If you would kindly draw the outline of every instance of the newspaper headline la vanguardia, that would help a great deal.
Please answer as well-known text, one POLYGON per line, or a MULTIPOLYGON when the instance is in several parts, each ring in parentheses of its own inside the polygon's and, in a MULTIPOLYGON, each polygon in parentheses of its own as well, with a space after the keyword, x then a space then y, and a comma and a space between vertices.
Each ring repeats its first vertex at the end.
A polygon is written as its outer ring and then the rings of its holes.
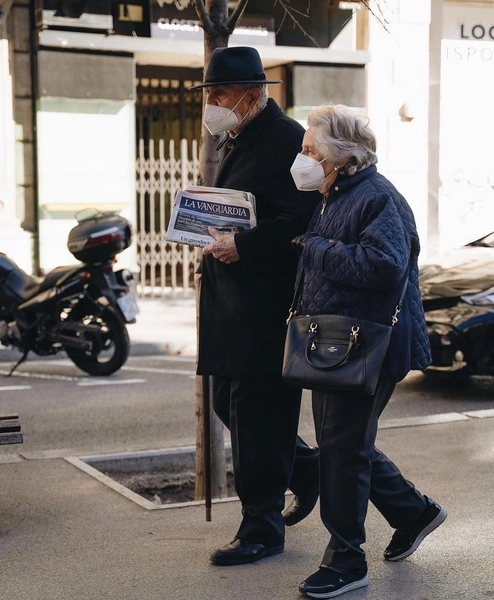
POLYGON ((203 247, 214 241, 208 231, 208 227, 213 227, 223 233, 234 233, 250 229, 256 225, 255 200, 252 194, 241 191, 200 186, 190 186, 190 188, 178 192, 175 200, 169 225, 166 236, 167 241, 196 246, 203 247))

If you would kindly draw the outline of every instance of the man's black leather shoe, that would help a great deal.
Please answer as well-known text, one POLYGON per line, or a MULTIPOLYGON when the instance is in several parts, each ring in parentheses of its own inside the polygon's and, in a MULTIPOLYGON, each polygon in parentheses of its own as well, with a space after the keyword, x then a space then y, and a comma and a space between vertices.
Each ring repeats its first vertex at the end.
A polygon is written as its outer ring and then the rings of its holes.
POLYGON ((284 521, 286 526, 291 526, 297 524, 311 513, 317 502, 319 496, 319 492, 318 488, 313 491, 305 495, 295 496, 290 504, 283 512, 284 521))
POLYGON ((389 544, 384 553, 384 558, 389 561, 399 561, 411 555, 418 547, 425 537, 442 524, 447 517, 447 513, 445 509, 430 499, 426 497, 428 505, 419 518, 411 523, 396 530, 389 544))
POLYGON ((322 565, 318 571, 313 574, 300 584, 299 591, 303 594, 309 597, 323 599, 327 599, 336 597, 350 591, 364 587, 368 585, 367 569, 357 570, 353 569, 343 570, 333 568, 322 565))
POLYGON ((224 566, 246 564, 254 562, 266 557, 282 553, 284 549, 284 545, 274 546, 270 546, 237 538, 235 538, 232 542, 214 552, 210 558, 211 562, 215 565, 224 566))

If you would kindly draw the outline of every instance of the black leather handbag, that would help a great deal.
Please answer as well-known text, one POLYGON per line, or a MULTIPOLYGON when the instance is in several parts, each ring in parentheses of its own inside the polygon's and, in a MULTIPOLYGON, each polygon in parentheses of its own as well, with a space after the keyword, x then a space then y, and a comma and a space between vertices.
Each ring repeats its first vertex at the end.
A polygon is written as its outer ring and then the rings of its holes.
POLYGON ((389 326, 348 316, 327 314, 313 315, 296 315, 296 308, 303 278, 301 272, 287 322, 288 327, 285 345, 283 367, 283 380, 307 389, 364 391, 371 395, 375 392, 383 363, 389 344, 393 327, 397 322, 408 283, 408 276, 389 326))

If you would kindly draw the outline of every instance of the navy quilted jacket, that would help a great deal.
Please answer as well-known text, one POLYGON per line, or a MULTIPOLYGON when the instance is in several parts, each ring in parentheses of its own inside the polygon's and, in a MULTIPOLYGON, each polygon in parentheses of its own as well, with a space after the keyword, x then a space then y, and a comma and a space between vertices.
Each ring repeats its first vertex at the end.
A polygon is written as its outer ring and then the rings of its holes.
POLYGON ((417 262, 420 246, 413 213, 405 199, 387 179, 378 173, 374 165, 349 177, 339 176, 329 193, 316 210, 307 231, 317 234, 307 239, 299 266, 299 275, 303 266, 304 284, 298 309, 301 314, 342 314, 389 324, 398 301, 410 266, 409 284, 398 322, 394 328, 385 366, 387 375, 400 380, 412 369, 424 369, 431 361, 429 342, 418 282, 418 267, 417 262))

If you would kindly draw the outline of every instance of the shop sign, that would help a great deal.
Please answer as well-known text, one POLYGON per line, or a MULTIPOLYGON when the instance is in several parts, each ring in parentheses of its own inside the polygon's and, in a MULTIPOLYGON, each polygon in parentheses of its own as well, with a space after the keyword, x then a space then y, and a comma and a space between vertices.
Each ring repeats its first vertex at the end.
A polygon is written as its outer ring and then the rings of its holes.
POLYGON ((450 5, 446 4, 444 8, 443 19, 443 33, 442 56, 444 60, 469 64, 482 63, 494 63, 494 8, 485 6, 450 5))
MULTIPOLYGON (((203 41, 203 31, 198 16, 191 0, 154 0, 152 6, 151 37, 155 38, 197 41, 203 41)), ((264 15, 248 15, 244 14, 239 25, 234 31, 231 38, 232 43, 258 46, 265 45, 275 46, 274 18, 264 15)))
POLYGON ((480 24, 476 24, 470 27, 470 26, 461 23, 460 28, 460 39, 490 40, 494 40, 494 25, 487 26, 480 24))
POLYGON ((491 6, 468 6, 467 4, 455 5, 445 4, 443 14, 443 39, 490 42, 494 41, 494 8, 491 6))
POLYGON ((55 27, 61 30, 78 30, 83 29, 106 32, 113 29, 113 21, 110 0, 88 0, 85 2, 70 2, 66 0, 36 0, 36 14, 40 21, 38 25, 44 27, 55 27), (71 12, 70 8, 81 6, 81 14, 76 17, 70 17, 71 12), (63 10, 66 5, 67 9, 63 10))
POLYGON ((487 63, 492 63, 494 60, 494 44, 484 44, 472 42, 471 43, 463 42, 453 42, 449 40, 444 40, 442 47, 442 52, 443 58, 449 61, 462 61, 472 63, 478 62, 487 63))
POLYGON ((492 140, 494 136, 494 122, 491 117, 494 95, 492 83, 494 60, 494 8, 485 6, 454 5, 445 2, 443 9, 443 32, 441 70, 440 142, 439 171, 441 182, 439 193, 439 225, 441 250, 446 250, 479 238, 485 233, 486 223, 491 223, 494 217, 494 200, 492 154, 492 140))
POLYGON ((158 6, 162 8, 167 5, 172 5, 178 10, 184 10, 188 8, 193 6, 193 4, 192 0, 156 0, 158 6))

